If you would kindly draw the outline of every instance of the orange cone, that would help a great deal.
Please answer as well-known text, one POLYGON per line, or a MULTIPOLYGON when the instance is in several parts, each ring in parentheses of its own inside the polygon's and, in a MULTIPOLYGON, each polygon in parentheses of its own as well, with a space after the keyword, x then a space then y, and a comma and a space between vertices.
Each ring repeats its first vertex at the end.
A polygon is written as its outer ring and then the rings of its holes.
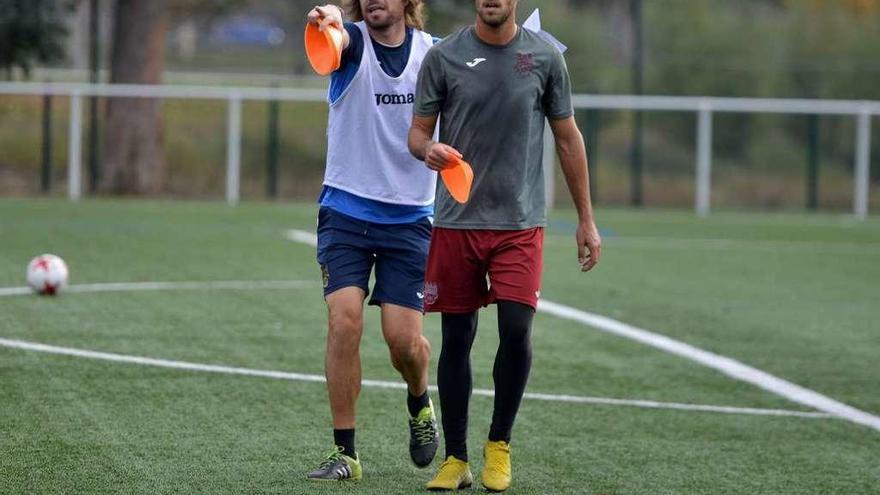
POLYGON ((305 48, 308 59, 314 70, 320 75, 325 76, 330 74, 340 67, 343 41, 343 36, 340 30, 331 26, 326 26, 323 31, 319 30, 317 25, 308 22, 305 31, 305 48))
POLYGON ((469 199, 470 194, 473 181, 473 171, 471 166, 466 162, 460 158, 452 156, 449 163, 449 166, 440 172, 443 181, 451 195, 456 201, 462 204, 466 203, 469 199))

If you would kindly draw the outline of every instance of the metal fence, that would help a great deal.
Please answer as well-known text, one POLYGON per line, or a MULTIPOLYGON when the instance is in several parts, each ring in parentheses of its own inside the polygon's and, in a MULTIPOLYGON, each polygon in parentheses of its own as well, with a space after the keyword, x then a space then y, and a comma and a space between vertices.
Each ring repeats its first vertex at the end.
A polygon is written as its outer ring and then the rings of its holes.
MULTIPOLYGON (((863 220, 868 214, 870 173, 871 127, 872 116, 880 114, 880 101, 687 97, 591 95, 573 95, 575 109, 693 112, 697 114, 695 181, 695 212, 699 215, 709 215, 711 202, 713 114, 718 113, 764 113, 851 116, 856 119, 856 129, 853 195, 853 214, 863 220)), ((71 200, 80 199, 82 192, 82 148, 82 100, 87 97, 128 97, 223 100, 227 102, 226 199, 229 204, 237 204, 240 197, 241 132, 241 105, 244 100, 266 101, 319 102, 326 100, 326 90, 316 89, 158 85, 132 85, 37 83, 0 83, 0 95, 63 96, 71 98, 69 131, 68 194, 71 200)), ((555 162, 555 151, 548 128, 545 138, 544 166, 550 169, 555 162)), ((548 204, 552 204, 552 173, 548 173, 548 204)))

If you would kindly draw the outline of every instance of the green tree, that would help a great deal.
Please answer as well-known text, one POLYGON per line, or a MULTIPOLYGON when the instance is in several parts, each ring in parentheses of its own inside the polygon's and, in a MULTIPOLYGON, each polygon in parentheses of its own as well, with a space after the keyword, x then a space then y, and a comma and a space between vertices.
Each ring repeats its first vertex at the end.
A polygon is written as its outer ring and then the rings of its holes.
POLYGON ((0 4, 0 68, 5 70, 7 77, 11 79, 13 69, 20 68, 24 74, 25 78, 29 78, 33 62, 50 63, 64 58, 63 47, 67 32, 63 22, 63 14, 72 8, 72 3, 56 0, 3 0, 0 4))

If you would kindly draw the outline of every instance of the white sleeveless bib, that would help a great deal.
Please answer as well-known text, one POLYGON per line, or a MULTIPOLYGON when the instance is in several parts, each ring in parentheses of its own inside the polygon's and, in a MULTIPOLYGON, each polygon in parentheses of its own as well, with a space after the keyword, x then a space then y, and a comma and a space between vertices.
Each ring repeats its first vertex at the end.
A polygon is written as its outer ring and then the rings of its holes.
POLYGON ((362 21, 357 23, 364 41, 364 49, 360 66, 355 76, 340 98, 330 104, 328 130, 328 148, 324 184, 369 199, 393 204, 425 206, 434 202, 437 175, 409 153, 407 138, 411 124, 417 77, 424 57, 433 44, 432 36, 414 29, 408 63, 401 75, 395 79, 387 75, 379 65, 366 25, 362 21))

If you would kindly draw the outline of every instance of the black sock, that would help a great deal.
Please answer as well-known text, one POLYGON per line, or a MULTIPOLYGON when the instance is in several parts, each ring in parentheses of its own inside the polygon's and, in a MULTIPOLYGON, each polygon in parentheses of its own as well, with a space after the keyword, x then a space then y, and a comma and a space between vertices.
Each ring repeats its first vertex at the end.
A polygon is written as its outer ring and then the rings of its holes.
POLYGON ((467 442, 468 405, 472 389, 472 381, 470 361, 470 352, 476 333, 478 317, 477 312, 466 314, 442 314, 442 346, 438 366, 438 382, 441 413, 445 442, 446 456, 452 456, 463 461, 468 461, 467 442))
POLYGON ((420 396, 415 396, 408 392, 407 393, 407 405, 409 413, 411 417, 416 417, 423 408, 428 407, 429 401, 428 391, 427 390, 420 396))
POLYGON ((350 429, 334 429, 333 432, 335 445, 343 448, 343 454, 352 458, 356 458, 355 443, 355 428, 350 429))
POLYGON ((494 411, 489 436, 489 441, 504 441, 509 443, 515 418, 519 408, 528 378, 532 359, 530 336, 534 311, 530 306, 515 302, 498 301, 499 334, 500 341, 493 369, 495 388, 494 411))

